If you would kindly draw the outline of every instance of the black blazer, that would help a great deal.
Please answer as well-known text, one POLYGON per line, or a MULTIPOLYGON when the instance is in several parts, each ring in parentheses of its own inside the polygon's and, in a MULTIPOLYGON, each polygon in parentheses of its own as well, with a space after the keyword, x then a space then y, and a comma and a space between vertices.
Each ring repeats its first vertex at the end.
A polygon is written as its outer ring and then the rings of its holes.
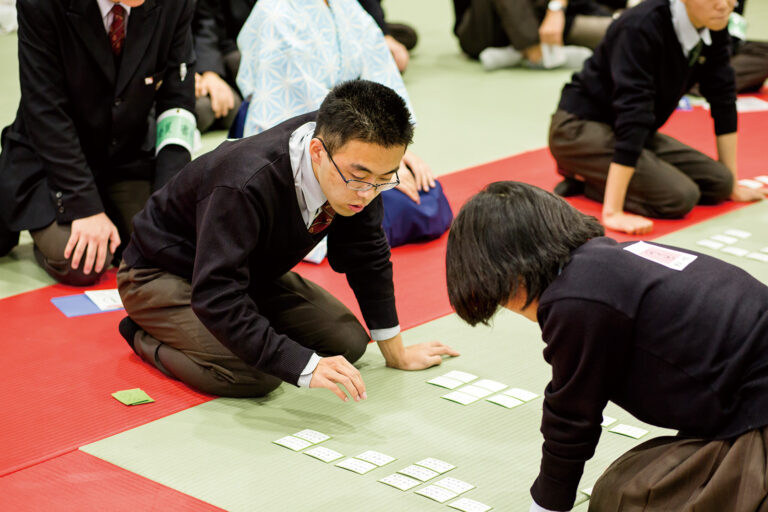
POLYGON ((15 121, 3 131, 0 159, 0 216, 7 227, 15 231, 44 227, 54 220, 64 223, 105 211, 99 194, 106 183, 124 179, 152 179, 155 174, 178 170, 188 159, 166 158, 180 148, 166 147, 154 162, 154 113, 177 107, 194 112, 194 53, 190 26, 194 5, 193 0, 149 0, 129 12, 126 37, 118 68, 113 56, 97 2, 93 0, 18 0, 18 47, 21 100, 15 121))

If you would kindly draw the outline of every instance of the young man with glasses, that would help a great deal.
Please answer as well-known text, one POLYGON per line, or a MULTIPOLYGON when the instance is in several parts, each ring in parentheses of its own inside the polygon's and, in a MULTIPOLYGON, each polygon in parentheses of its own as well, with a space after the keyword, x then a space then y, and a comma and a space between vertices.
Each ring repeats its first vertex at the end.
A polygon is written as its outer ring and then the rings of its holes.
POLYGON ((371 337, 378 342, 388 366, 412 371, 440 364, 443 355, 459 355, 438 341, 403 347, 395 306, 390 250, 381 225, 383 214, 380 191, 396 186, 398 165, 414 133, 406 103, 391 89, 369 81, 353 81, 340 84, 329 93, 318 111, 296 117, 253 137, 225 143, 188 165, 175 179, 153 196, 135 220, 135 230, 118 274, 118 287, 128 315, 119 329, 137 355, 166 374, 202 391, 223 396, 263 396, 278 387, 282 381, 309 388, 323 387, 348 400, 340 384, 354 400, 367 398, 364 382, 352 363, 362 356, 371 337), (345 306, 323 289, 290 270, 327 234, 329 262, 335 271, 345 273, 359 304, 370 335, 345 306))

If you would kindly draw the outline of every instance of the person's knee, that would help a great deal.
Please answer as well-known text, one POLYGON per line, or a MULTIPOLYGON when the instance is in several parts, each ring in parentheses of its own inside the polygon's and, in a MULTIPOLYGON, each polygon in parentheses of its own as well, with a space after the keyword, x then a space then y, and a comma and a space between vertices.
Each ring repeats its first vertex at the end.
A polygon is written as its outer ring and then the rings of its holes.
POLYGON ((661 202, 653 206, 655 213, 653 216, 659 218, 681 218, 691 211, 699 202, 701 196, 701 192, 697 186, 693 185, 681 188, 665 202, 661 202))
POLYGON ((339 331, 346 341, 346 351, 342 354, 349 362, 353 363, 360 359, 364 354, 370 339, 369 335, 358 321, 348 323, 339 331))
POLYGON ((215 116, 209 96, 202 96, 196 99, 195 111, 197 119, 197 127, 200 132, 204 133, 212 126, 215 121, 215 116))
POLYGON ((93 270, 86 274, 83 270, 85 262, 81 261, 80 265, 76 268, 72 268, 71 262, 71 258, 62 259, 58 259, 51 257, 53 255, 46 254, 35 243, 34 250, 35 258, 39 265, 53 278, 60 283, 71 286, 90 286, 96 283, 101 277, 111 259, 111 254, 107 259, 103 268, 100 272, 93 270))
POLYGON ((217 376, 213 372, 209 372, 209 378, 187 383, 187 384, 201 392, 208 394, 222 397, 239 398, 255 398, 264 397, 276 389, 282 384, 281 380, 275 377, 265 376, 260 383, 256 383, 242 384, 232 383, 217 376))
POLYGON ((724 165, 720 172, 713 176, 706 189, 701 191, 701 199, 702 203, 711 204, 715 204, 728 199, 731 195, 735 184, 733 174, 724 165))

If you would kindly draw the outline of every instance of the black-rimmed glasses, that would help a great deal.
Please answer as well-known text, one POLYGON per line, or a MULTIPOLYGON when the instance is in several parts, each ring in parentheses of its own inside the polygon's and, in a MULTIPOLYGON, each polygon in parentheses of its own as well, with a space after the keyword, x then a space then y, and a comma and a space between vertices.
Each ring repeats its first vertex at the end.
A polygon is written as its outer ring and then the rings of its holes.
POLYGON ((378 193, 391 189, 399 185, 400 181, 396 172, 393 180, 385 183, 379 184, 353 179, 347 179, 343 174, 333 159, 330 152, 324 142, 320 137, 314 137, 320 141, 329 159, 345 183, 347 188, 351 190, 361 192, 373 189, 378 193))

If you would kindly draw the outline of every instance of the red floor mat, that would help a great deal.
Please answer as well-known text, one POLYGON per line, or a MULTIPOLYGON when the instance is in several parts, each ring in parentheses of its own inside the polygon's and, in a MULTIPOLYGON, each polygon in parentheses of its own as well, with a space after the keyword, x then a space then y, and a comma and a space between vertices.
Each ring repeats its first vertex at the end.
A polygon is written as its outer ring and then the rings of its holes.
MULTIPOLYGON (((135 356, 117 331, 117 323, 126 314, 122 311, 67 318, 49 301, 51 297, 77 293, 83 290, 56 285, 0 300, 0 337, 2 341, 4 366, 3 392, 0 396, 0 435, 4 445, 0 453, 0 476, 56 456, 86 444, 210 400, 208 396, 196 393, 179 383, 165 377, 135 356), (142 387, 156 403, 127 407, 111 397, 112 391, 142 387)), ((99 288, 116 287, 113 271, 101 281, 99 288)))
POLYGON ((0 500, 3 510, 18 512, 42 512, 101 511, 120 512, 153 511, 160 512, 173 511, 177 512, 222 511, 219 508, 130 472, 82 452, 76 450, 0 479, 0 500))

